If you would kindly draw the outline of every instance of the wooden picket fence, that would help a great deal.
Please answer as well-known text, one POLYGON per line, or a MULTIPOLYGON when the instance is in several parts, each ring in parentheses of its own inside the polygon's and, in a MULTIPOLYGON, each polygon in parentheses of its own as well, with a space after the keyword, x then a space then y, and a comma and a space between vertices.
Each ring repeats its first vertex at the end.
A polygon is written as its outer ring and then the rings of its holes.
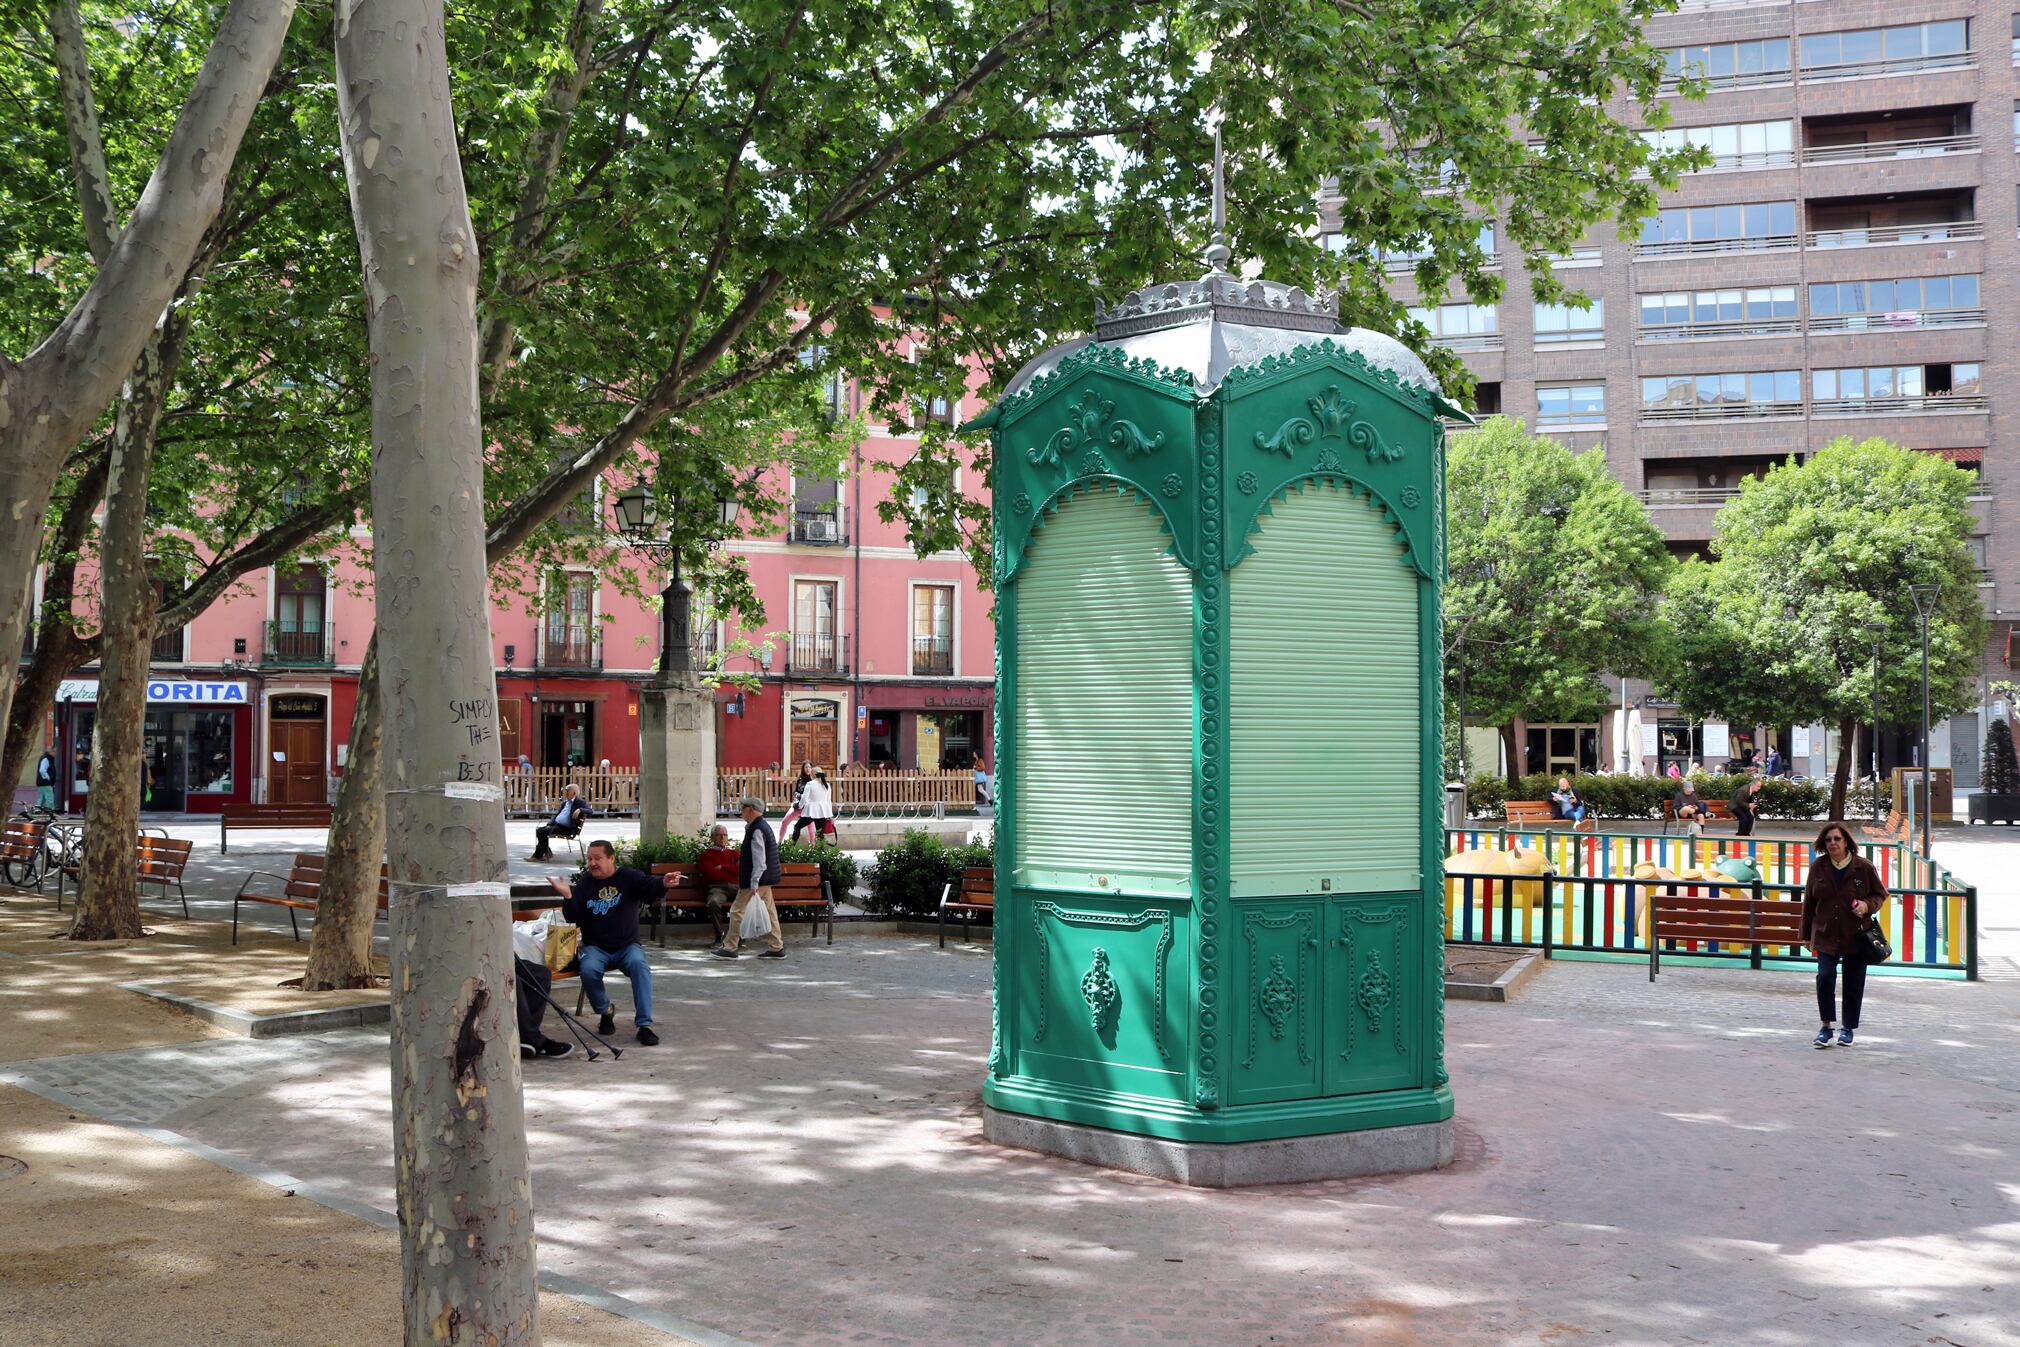
POLYGON ((508 770, 505 774, 506 806, 508 816, 547 816, 556 812, 566 784, 577 785, 596 817, 635 817, 639 812, 639 772, 635 769, 542 768, 529 771, 508 770))
MULTIPOLYGON (((929 772, 913 770, 882 770, 851 767, 828 778, 838 818, 925 816, 931 814, 937 805, 951 812, 973 811, 976 807, 976 784, 972 770, 929 772)), ((790 809, 797 775, 759 769, 718 773, 718 799, 721 813, 733 813, 744 797, 764 799, 769 814, 790 809)))

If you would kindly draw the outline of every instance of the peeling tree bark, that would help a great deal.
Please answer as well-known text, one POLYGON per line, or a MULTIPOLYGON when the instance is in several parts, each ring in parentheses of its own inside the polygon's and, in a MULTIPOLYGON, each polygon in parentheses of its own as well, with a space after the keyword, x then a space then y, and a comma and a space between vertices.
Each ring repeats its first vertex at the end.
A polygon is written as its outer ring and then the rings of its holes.
POLYGON ((324 991, 372 986, 371 956, 380 868, 386 845, 386 817, 384 808, 383 719, 379 677, 378 638, 375 630, 362 663, 349 742, 349 756, 338 788, 303 984, 304 990, 324 991))
POLYGON ((109 447, 97 452, 78 479, 58 518, 49 568, 46 574, 33 655, 19 675, 19 684, 0 753, 0 782, 20 782, 27 759, 43 747, 43 709, 52 703, 63 678, 92 658, 92 648, 78 636, 72 618, 77 558, 87 538, 97 507, 105 492, 109 464, 109 447))
POLYGON ((380 694, 386 706, 386 802, 393 895, 391 918, 393 1109, 407 1347, 454 1343, 509 1347, 538 1344, 536 1272, 514 1006, 495 681, 490 642, 475 308, 479 264, 456 143, 440 0, 351 0, 338 6, 335 42, 343 154, 362 257, 373 369, 373 528, 380 694))
MULTIPOLYGON (((48 502, 64 459, 113 400, 178 286, 222 200, 225 179, 262 89, 280 53, 293 12, 293 0, 233 0, 205 59, 152 178, 86 292, 47 338, 19 362, 0 356, 0 650, 20 651, 26 632, 32 575, 48 502)), ((10 720, 17 660, 0 660, 0 725, 10 720)))
POLYGON ((57 0, 48 7, 47 24, 51 33, 74 174, 79 197, 84 202, 83 221, 88 245, 94 258, 102 262, 109 256, 117 231, 117 211, 113 202, 77 0, 57 0))

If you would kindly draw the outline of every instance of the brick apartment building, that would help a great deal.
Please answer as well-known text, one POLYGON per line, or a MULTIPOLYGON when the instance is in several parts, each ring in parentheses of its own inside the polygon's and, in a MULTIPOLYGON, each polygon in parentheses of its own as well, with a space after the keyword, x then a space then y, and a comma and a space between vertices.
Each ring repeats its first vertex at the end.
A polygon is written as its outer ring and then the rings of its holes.
MULTIPOLYGON (((1577 449, 1602 444, 1612 472, 1640 497, 1679 554, 1705 549, 1717 510, 1744 478, 1842 437, 1880 436, 1976 468, 1980 588, 1992 626, 1983 678, 2011 678, 2020 608, 2020 511, 1997 500, 2020 476, 2020 75, 2020 5, 1928 0, 1685 0, 1679 11, 1650 21, 1648 39, 1709 84, 1706 98, 1675 101, 1671 126, 1648 137, 1705 145, 1715 162, 1686 178, 1633 239, 1604 226, 1556 264, 1564 281, 1594 299, 1589 310, 1533 303, 1519 257, 1504 256, 1506 302, 1496 306, 1416 293, 1407 255, 1390 259, 1396 288, 1479 378, 1479 414, 1505 413, 1577 449)), ((1587 726, 1523 726, 1528 770, 1633 765, 1658 771, 1672 758, 1719 759, 1778 740, 1799 771, 1824 772, 1837 747, 1822 727, 1687 726, 1643 688, 1629 685, 1629 709, 1587 726)), ((1958 789, 1975 787, 1983 712, 1932 729, 1931 763, 1955 768, 1958 789)), ((1909 762, 1916 731, 1905 726, 1880 736, 1885 768, 1909 762)), ((1491 737, 1479 737, 1479 762, 1494 762, 1491 737)), ((1492 212, 1483 210, 1483 239, 1493 240, 1492 212)))

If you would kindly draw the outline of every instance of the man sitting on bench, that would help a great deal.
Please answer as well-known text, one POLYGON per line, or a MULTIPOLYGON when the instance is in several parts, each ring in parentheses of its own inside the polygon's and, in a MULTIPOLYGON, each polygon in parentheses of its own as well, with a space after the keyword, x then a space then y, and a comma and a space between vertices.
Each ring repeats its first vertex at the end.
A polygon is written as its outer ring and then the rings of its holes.
POLYGON ((729 845, 727 826, 716 824, 710 830, 708 847, 701 852, 699 858, 699 871, 705 890, 706 912, 713 926, 717 943, 721 943, 726 931, 725 911, 732 905, 738 888, 740 861, 739 850, 729 845))
POLYGON ((579 787, 571 783, 564 788, 563 800, 549 824, 540 826, 536 831, 536 849, 527 859, 532 860, 544 860, 553 858, 549 842, 552 837, 574 838, 579 836, 586 818, 590 812, 587 803, 581 799, 579 787))
POLYGON ((558 876, 550 876, 550 884, 568 897, 561 907, 564 918, 579 927, 580 941, 577 965, 584 993, 599 1016, 598 1032, 607 1035, 615 1032, 615 1018, 604 984, 606 971, 614 967, 623 973, 630 983, 638 1041, 645 1046, 657 1045, 660 1039, 654 1029, 650 969, 640 938, 640 907, 677 882, 672 874, 657 879, 635 868, 618 868, 610 841, 590 841, 586 850, 587 870, 571 887, 558 876))
POLYGON ((1684 824, 1689 836, 1696 837, 1702 834, 1702 824, 1708 812, 1704 799, 1697 794, 1694 783, 1686 776, 1672 799, 1672 811, 1677 821, 1684 824))

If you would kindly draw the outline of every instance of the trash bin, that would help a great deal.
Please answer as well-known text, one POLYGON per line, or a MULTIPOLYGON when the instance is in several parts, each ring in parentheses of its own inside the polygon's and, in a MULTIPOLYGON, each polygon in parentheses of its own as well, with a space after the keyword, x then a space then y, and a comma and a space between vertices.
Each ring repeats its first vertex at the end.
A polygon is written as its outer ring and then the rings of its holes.
POLYGON ((1444 818, 1444 827, 1449 830, 1460 830, 1466 826, 1467 813, 1466 788, 1462 782, 1450 782, 1446 787, 1444 818))

